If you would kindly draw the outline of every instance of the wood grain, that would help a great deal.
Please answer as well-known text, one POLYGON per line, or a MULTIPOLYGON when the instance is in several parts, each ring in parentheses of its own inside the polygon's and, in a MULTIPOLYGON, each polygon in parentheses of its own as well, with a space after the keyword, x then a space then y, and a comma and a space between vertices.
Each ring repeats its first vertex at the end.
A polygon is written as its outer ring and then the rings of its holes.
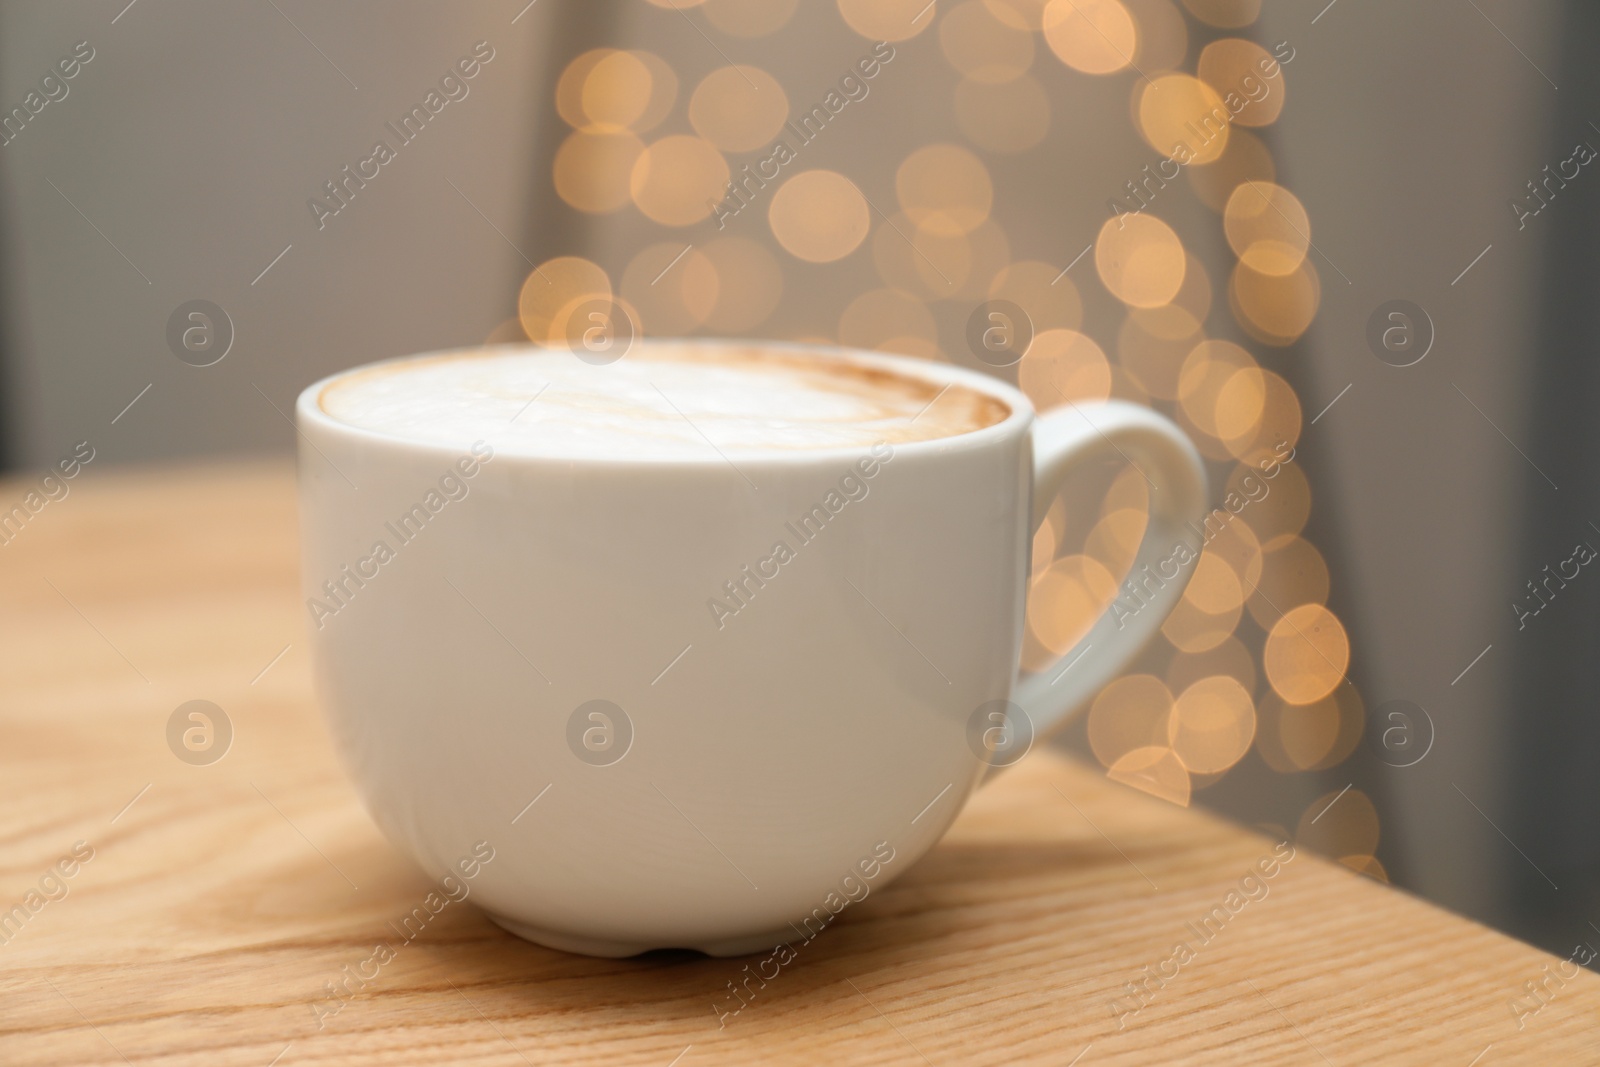
MULTIPOLYGON (((1471 1064, 1600 1062, 1600 975, 1560 979, 1560 961, 1300 851, 1204 945, 1192 931, 1274 844, 1198 811, 1173 808, 1049 752, 1037 753, 977 796, 943 843, 920 864, 846 913, 718 1024, 747 962, 668 952, 615 962, 567 956, 507 936, 466 903, 449 905, 409 944, 391 927, 429 892, 428 882, 380 838, 336 764, 311 693, 303 613, 297 602, 293 480, 288 465, 262 464, 83 475, 0 551, 0 910, 16 905, 79 840, 94 854, 0 949, 0 1063, 285 1066, 358 1064, 937 1064, 1471 1064), (190 767, 166 747, 170 713, 191 698, 215 701, 234 723, 233 746, 219 763, 190 767), (398 945, 394 959, 335 1015, 317 1016, 328 983, 366 960, 380 941, 398 945), (1158 970, 1181 939, 1198 946, 1137 1013, 1117 1018, 1112 1006, 1147 965, 1158 970), (1519 1023, 1510 1006, 1528 981, 1544 982, 1548 1004, 1519 1023)), ((26 482, 0 483, 0 507, 21 496, 26 482)))

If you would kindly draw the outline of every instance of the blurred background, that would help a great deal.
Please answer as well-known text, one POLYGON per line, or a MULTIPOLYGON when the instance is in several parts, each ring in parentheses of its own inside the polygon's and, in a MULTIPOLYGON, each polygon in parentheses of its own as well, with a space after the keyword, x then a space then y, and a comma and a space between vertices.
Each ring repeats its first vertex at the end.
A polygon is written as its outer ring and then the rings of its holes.
MULTIPOLYGON (((1600 722, 1595 714, 1600 581, 1582 571, 1598 545, 1596 268, 1600 9, 1574 0, 811 0, 457 0, 16 2, 0 7, 0 459, 19 475, 93 448, 92 474, 124 465, 291 453, 293 397, 314 378, 376 358, 487 341, 565 341, 601 319, 616 336, 702 334, 831 341, 974 366, 1019 383, 1041 409, 1112 395, 1150 404, 1183 424, 1209 461, 1219 519, 1182 605, 1135 671, 1103 692, 1064 743, 1130 786, 1261 827, 1562 955, 1600 923, 1600 722), (1008 355, 973 344, 973 322, 1014 331, 1008 355)), ((1024 667, 1043 668, 1111 602, 1143 529, 1146 485, 1138 472, 1108 468, 1069 490, 1037 537, 1024 667)))

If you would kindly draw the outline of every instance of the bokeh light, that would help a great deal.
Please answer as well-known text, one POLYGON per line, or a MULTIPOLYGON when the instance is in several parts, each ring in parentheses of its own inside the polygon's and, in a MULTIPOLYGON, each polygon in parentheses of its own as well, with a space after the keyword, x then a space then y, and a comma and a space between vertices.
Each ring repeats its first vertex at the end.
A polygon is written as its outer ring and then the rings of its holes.
POLYGON ((939 37, 941 50, 952 67, 967 78, 980 83, 1001 83, 1014 80, 1027 72, 1033 61, 1035 46, 1032 34, 1001 20, 979 0, 966 0, 951 9, 939 21, 939 37))
POLYGON ((799 4, 799 0, 704 0, 703 10, 708 20, 719 30, 733 36, 748 38, 762 37, 775 32, 787 24, 799 4))
POLYGON ((1185 358, 1179 370, 1177 392, 1181 410, 1187 421, 1207 436, 1218 439, 1221 435, 1218 413, 1226 389, 1241 372, 1259 373, 1259 368, 1253 357, 1242 347, 1230 341, 1213 339, 1197 344, 1185 358))
POLYGON ((1046 411, 1064 404, 1107 399, 1111 389, 1111 368, 1102 349, 1086 334, 1067 329, 1049 329, 1037 333, 1018 366, 1018 384, 1038 411, 1046 411))
POLYGON ((869 206, 860 191, 850 179, 835 171, 819 169, 801 172, 788 179, 773 195, 768 214, 769 224, 776 239, 791 254, 807 262, 822 263, 838 260, 854 251, 864 240, 870 227, 869 206))
POLYGON ((937 19, 937 5, 929 0, 837 0, 837 6, 845 22, 860 35, 872 41, 895 42, 911 38, 931 26, 937 19))
POLYGON ((649 219, 667 226, 686 226, 708 217, 722 197, 729 179, 729 169, 722 155, 712 143, 702 138, 685 135, 669 135, 653 143, 641 153, 631 169, 629 188, 634 203, 649 219))
MULTIPOLYGON (((936 298, 952 298, 971 289, 974 278, 974 247, 967 235, 940 233, 916 226, 911 232, 909 265, 923 283, 920 287, 936 298)), ((992 267, 997 268, 1004 261, 1002 256, 992 267)))
POLYGON ((919 229, 907 215, 899 212, 879 222, 873 231, 871 249, 875 269, 880 279, 887 285, 928 300, 938 299, 954 294, 954 284, 946 277, 940 277, 936 267, 925 259, 917 240, 919 229))
POLYGON ((987 294, 990 299, 1005 299, 1017 304, 1028 314, 1036 332, 1052 329, 1080 329, 1083 319, 1081 297, 1070 279, 1055 266, 1040 261, 1020 260, 1011 263, 998 272, 991 281, 987 294))
POLYGON ((588 259, 574 256, 562 256, 545 261, 529 274, 520 289, 518 305, 519 319, 526 336, 535 342, 547 343, 565 336, 563 312, 576 304, 592 299, 609 300, 613 293, 609 277, 603 269, 588 259))
POLYGON ((1221 95, 1234 113, 1233 121, 1245 126, 1264 126, 1276 121, 1283 109, 1286 99, 1285 80, 1279 62, 1258 43, 1240 38, 1227 38, 1209 43, 1201 52, 1197 66, 1198 76, 1221 95))
POLYGON ((1329 572, 1322 554, 1310 542, 1298 537, 1291 537, 1279 544, 1270 552, 1263 552, 1260 577, 1247 604, 1252 616, 1263 629, 1270 629, 1287 609, 1307 604, 1326 604, 1330 588, 1329 572))
POLYGON ((623 273, 620 285, 621 294, 637 311, 643 329, 654 336, 686 335, 705 322, 720 300, 720 275, 712 261, 704 252, 679 242, 668 241, 646 246, 635 255, 623 273))
MULTIPOLYGON (((986 220, 969 234, 950 234, 917 227, 910 234, 908 265, 921 281, 921 290, 938 299, 966 298, 981 299, 998 273, 1005 268, 1010 256, 1010 249, 1004 233, 992 220, 986 220)), ((892 246, 888 236, 880 230, 880 235, 892 246)), ((906 239, 896 232, 903 246, 906 239)))
POLYGON ((1184 7, 1198 19, 1212 26, 1227 29, 1236 29, 1252 24, 1259 15, 1262 7, 1262 0, 1182 0, 1184 7))
POLYGON ((987 166, 969 150, 955 144, 930 144, 911 153, 897 169, 895 183, 900 208, 917 227, 938 235, 953 236, 969 233, 988 219, 993 201, 993 187, 987 166))
POLYGON ((1303 419, 1301 405, 1292 387, 1280 374, 1263 369, 1259 374, 1264 396, 1260 417, 1253 432, 1226 439, 1224 443, 1231 454, 1248 465, 1257 466, 1264 461, 1271 463, 1275 454, 1281 446, 1293 447, 1299 440, 1303 419))
POLYGON ((1191 312, 1175 303, 1148 309, 1131 307, 1118 333, 1116 350, 1121 366, 1138 381, 1151 396, 1165 400, 1175 400, 1178 395, 1179 377, 1183 362, 1201 339, 1201 324, 1191 312))
POLYGON ((1179 650, 1191 653, 1203 652, 1219 645, 1231 635, 1238 625, 1243 610, 1244 592, 1237 574, 1221 555, 1204 550, 1194 564, 1194 573, 1178 604, 1163 623, 1161 633, 1179 650))
POLYGON ((1129 67, 1137 48, 1137 28, 1129 11, 1119 0, 1050 0, 1043 13, 1042 26, 1046 42, 1052 51, 1064 64, 1081 73, 1100 75, 1109 74, 1129 67))
POLYGON ((1205 547, 1206 553, 1215 555, 1227 563, 1238 577, 1247 596, 1260 585, 1265 565, 1265 554, 1256 535, 1248 523, 1239 518, 1221 524, 1214 515, 1207 518, 1206 531, 1210 538, 1205 547))
POLYGON ((650 101, 653 80, 649 68, 637 56, 625 51, 615 51, 601 58, 583 80, 580 96, 580 106, 591 128, 606 130, 628 129, 643 115, 650 101))
POLYGON ((1171 0, 1121 0, 1134 20, 1136 31, 1136 49, 1132 63, 1141 71, 1162 71, 1175 69, 1182 65, 1188 50, 1188 28, 1182 13, 1171 0))
POLYGON ((1123 509, 1131 509, 1148 513, 1150 502, 1150 485, 1141 470, 1130 464, 1114 477, 1103 501, 1100 513, 1102 517, 1123 509))
POLYGON ((1290 704, 1309 704, 1328 695, 1342 682, 1349 662, 1350 646, 1344 627, 1333 613, 1320 604, 1305 604, 1289 610, 1272 628, 1268 635, 1263 655, 1264 671, 1274 690, 1290 704))
POLYGON ((1311 262, 1305 259, 1288 275, 1263 274, 1242 262, 1237 264, 1230 280, 1229 290, 1230 302, 1238 322, 1255 340, 1274 346, 1285 346, 1297 340, 1310 325, 1320 305, 1320 279, 1311 262))
POLYGON ((585 112, 583 104, 583 93, 589 75, 601 61, 617 53, 617 48, 599 48, 582 53, 569 61, 558 79, 555 94, 555 103, 558 113, 567 124, 576 129, 586 129, 593 122, 585 112))
POLYGON ((1334 857, 1372 855, 1378 846, 1380 834, 1378 817, 1371 799, 1361 789, 1352 787, 1345 791, 1334 790, 1317 797, 1308 804, 1296 828, 1296 840, 1302 845, 1322 854, 1334 857))
POLYGON ((1271 182, 1248 181, 1240 184, 1229 198, 1224 209, 1224 231, 1230 246, 1244 265, 1259 273, 1276 276, 1290 275, 1304 262, 1311 241, 1309 217, 1299 199, 1286 189, 1271 182))
POLYGON ((1229 115, 1221 96, 1207 84, 1188 74, 1172 73, 1153 77, 1139 90, 1137 111, 1140 131, 1156 152, 1183 165, 1212 162, 1222 156, 1232 131, 1229 115))
POLYGON ((1194 682, 1177 697, 1168 720, 1168 741, 1174 753, 1191 774, 1218 774, 1231 768, 1249 751, 1256 732, 1256 711, 1249 692, 1234 677, 1214 674, 1194 682))
POLYGON ((1272 551, 1301 532, 1307 522, 1311 507, 1311 497, 1309 483, 1301 467, 1294 463, 1282 463, 1277 467, 1275 476, 1268 481, 1258 466, 1238 466, 1230 473, 1224 489, 1224 503, 1232 493, 1236 504, 1241 510, 1240 520, 1249 524, 1265 550, 1272 551), (1259 486, 1260 482, 1266 482, 1265 491, 1259 486), (1244 481, 1248 477, 1252 478, 1251 484, 1244 481))
POLYGON ((1165 222, 1148 213, 1109 218, 1099 232, 1095 245, 1095 264, 1102 282, 1122 302, 1135 307, 1151 308, 1171 302, 1181 289, 1186 267, 1186 253, 1175 231, 1165 222))
POLYGON ((1341 686, 1328 696, 1305 705, 1288 704, 1271 692, 1262 700, 1258 715, 1257 752, 1274 771, 1286 774, 1323 770, 1341 763, 1351 755, 1365 730, 1365 708, 1353 686, 1341 686))
POLYGON ((558 113, 573 129, 590 132, 648 131, 666 118, 676 99, 678 83, 676 72, 658 55, 642 50, 623 51, 611 48, 597 48, 578 55, 564 69, 556 86, 555 101, 558 113))
POLYGON ((1100 562, 1113 576, 1125 576, 1131 568, 1148 524, 1148 515, 1145 510, 1134 508, 1119 508, 1104 514, 1096 523, 1085 540, 1084 553, 1100 562))
POLYGON ((553 164, 554 185, 559 196, 573 208, 590 214, 604 214, 621 210, 631 201, 630 182, 633 169, 645 148, 637 136, 627 131, 595 133, 579 130, 568 135, 556 153, 553 164))
POLYGON ((1257 671, 1251 652, 1236 636, 1229 636, 1213 648, 1197 653, 1180 653, 1172 656, 1167 666, 1165 680, 1169 691, 1180 693, 1202 678, 1214 676, 1227 676, 1237 680, 1247 693, 1253 693, 1256 687, 1257 671))
POLYGON ((932 315, 921 301, 899 290, 883 288, 868 291, 855 298, 844 310, 839 323, 839 343, 853 347, 927 357, 938 355, 936 324, 932 315))
POLYGON ((784 288, 782 271, 776 259, 764 245, 746 238, 729 236, 711 240, 701 250, 714 269, 718 280, 718 296, 715 304, 705 321, 707 328, 722 333, 741 333, 750 331, 763 324, 778 307, 784 288))
POLYGON ((1013 28, 1022 30, 1037 31, 1042 28, 1043 14, 1049 0, 980 0, 996 19, 1013 28))
POLYGON ((1237 575, 1224 558, 1208 551, 1203 551, 1195 565, 1195 572, 1183 595, 1200 610, 1212 615, 1223 615, 1240 611, 1244 602, 1244 591, 1237 575))
POLYGON ((1224 381, 1216 399, 1214 419, 1217 437, 1225 442, 1245 438, 1253 439, 1260 426, 1266 403, 1266 374, 1258 367, 1238 368, 1224 381))
POLYGON ((651 76, 651 99, 645 110, 633 121, 632 128, 637 133, 648 132, 661 124, 669 116, 677 99, 679 80, 676 72, 662 57, 652 51, 634 50, 630 53, 642 62, 649 69, 651 76))
POLYGON ((729 152, 749 152, 769 145, 784 126, 789 114, 789 103, 781 84, 770 74, 756 67, 743 65, 722 67, 709 73, 697 86, 688 104, 688 117, 696 132, 719 149, 729 152))
POLYGON ((1027 611, 1028 625, 1040 643, 1059 655, 1067 652, 1083 637, 1117 595, 1117 580, 1098 560, 1083 554, 1071 554, 1058 559, 1032 584, 1027 611))
POLYGON ((1183 283, 1172 303, 1186 310, 1201 324, 1205 323, 1210 313, 1213 296, 1213 291, 1209 275, 1204 265, 1191 251, 1187 254, 1183 283))
POLYGON ((1101 690, 1092 703, 1087 719, 1087 735, 1092 750, 1099 761, 1108 769, 1129 753, 1148 746, 1166 746, 1169 718, 1174 702, 1172 693, 1160 679, 1148 674, 1128 674, 1110 683, 1101 690))

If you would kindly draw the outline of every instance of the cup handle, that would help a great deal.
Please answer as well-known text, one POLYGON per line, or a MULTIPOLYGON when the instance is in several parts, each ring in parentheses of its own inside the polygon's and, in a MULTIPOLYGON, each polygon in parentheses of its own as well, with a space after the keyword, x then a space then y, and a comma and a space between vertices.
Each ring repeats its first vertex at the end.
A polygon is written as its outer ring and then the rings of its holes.
POLYGON ((1078 643, 1043 672, 1018 681, 1013 690, 1013 701, 1025 711, 1035 740, 1044 739, 1064 726, 1076 711, 1129 665, 1176 605, 1194 571, 1193 558, 1200 552, 1202 536, 1188 526, 1198 526, 1206 509, 1207 480, 1198 451, 1185 434, 1168 419, 1147 408, 1120 400, 1060 407, 1038 417, 1033 428, 1034 466, 1032 531, 1036 531, 1070 471, 1090 459, 1120 458, 1134 465, 1152 485, 1148 523, 1132 567, 1114 603, 1078 643), (1127 581, 1137 578, 1139 591, 1134 597, 1127 581), (1191 556, 1184 560, 1181 545, 1191 556))

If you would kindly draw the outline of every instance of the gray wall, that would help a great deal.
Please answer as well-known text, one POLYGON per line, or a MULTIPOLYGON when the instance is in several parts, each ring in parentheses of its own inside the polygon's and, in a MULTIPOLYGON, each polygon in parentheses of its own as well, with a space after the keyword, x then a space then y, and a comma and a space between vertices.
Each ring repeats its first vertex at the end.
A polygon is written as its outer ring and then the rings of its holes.
POLYGON ((537 5, 513 26, 505 4, 396 2, 325 5, 302 2, 219 3, 188 0, 6 5, 0 12, 0 99, 11 108, 80 40, 95 50, 61 101, 49 103, 0 154, 8 232, 5 313, 8 341, 6 438, 17 462, 45 465, 87 436, 110 462, 288 449, 293 432, 273 406, 288 411, 296 391, 324 373, 376 358, 482 339, 510 313, 525 264, 472 205, 509 234, 519 230, 527 213, 533 85, 542 57, 542 21, 557 4, 537 5), (321 230, 306 203, 342 167, 366 156, 388 120, 398 120, 478 40, 488 41, 496 56, 363 191, 321 230), (194 368, 176 358, 166 344, 166 322, 178 304, 207 299, 227 310, 237 333, 230 353, 214 367, 194 368), (113 427, 110 421, 149 384, 150 390, 113 427))
POLYGON ((1506 825, 1506 733, 1534 714, 1508 693, 1511 602, 1526 578, 1514 553, 1526 486, 1553 492, 1507 438, 1527 450, 1532 420, 1529 398, 1537 278, 1548 226, 1531 225, 1521 233, 1507 204, 1544 165, 1565 157, 1581 132, 1550 129, 1558 93, 1533 65, 1555 74, 1559 4, 1479 1, 1478 7, 1441 0, 1401 4, 1342 0, 1311 24, 1322 3, 1271 6, 1264 35, 1295 41, 1290 113, 1277 129, 1287 182, 1306 202, 1322 258, 1323 305, 1303 351, 1310 361, 1298 380, 1308 419, 1349 384, 1350 390, 1304 437, 1322 528, 1334 533, 1329 566, 1349 594, 1357 663, 1369 709, 1390 699, 1410 699, 1428 711, 1436 729, 1436 747, 1421 763, 1399 772, 1378 768, 1390 801, 1381 809, 1386 833, 1403 837, 1406 880, 1419 892, 1478 916, 1498 915, 1511 865, 1524 862, 1462 794, 1506 825), (1434 320, 1433 350, 1415 366, 1397 369, 1375 358, 1365 338, 1368 316, 1381 304, 1396 297, 1420 304, 1434 320), (1495 646, 1454 685, 1462 670, 1491 643, 1495 646), (1459 274, 1490 244, 1494 248, 1457 282, 1459 274))

